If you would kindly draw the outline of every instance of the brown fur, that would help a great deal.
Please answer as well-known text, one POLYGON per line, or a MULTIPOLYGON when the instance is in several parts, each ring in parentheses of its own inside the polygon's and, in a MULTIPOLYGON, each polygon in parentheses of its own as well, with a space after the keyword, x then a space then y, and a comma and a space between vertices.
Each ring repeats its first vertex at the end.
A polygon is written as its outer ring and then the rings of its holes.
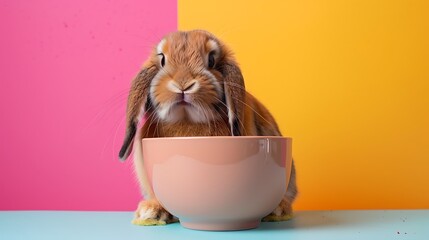
MULTIPOLYGON (((275 120, 268 110, 254 97, 246 92, 243 78, 240 70, 231 52, 224 44, 211 34, 205 31, 197 30, 186 32, 177 32, 167 35, 162 41, 159 49, 155 48, 149 59, 145 63, 142 70, 134 80, 129 94, 127 116, 127 133, 120 154, 121 159, 125 159, 129 154, 130 146, 135 136, 140 143, 140 138, 190 136, 217 136, 246 135, 281 136, 280 131, 275 120), (202 114, 197 118, 191 115, 189 108, 176 106, 184 97, 184 91, 193 86, 197 81, 199 90, 186 95, 192 107, 196 108, 195 113, 202 114), (142 115, 146 115, 146 122, 140 130, 136 127, 142 115), (213 67, 208 66, 210 53, 215 61, 213 67), (174 115, 170 116, 170 111, 176 111, 174 115), (165 66, 161 64, 163 55, 165 66), (171 90, 173 82, 175 89, 171 90), (170 120, 177 116, 177 120, 170 120), (169 110, 163 112, 163 108, 169 110), (180 89, 177 93, 176 89, 180 89)), ((289 185, 284 198, 277 208, 263 220, 284 220, 292 215, 292 204, 297 193, 294 164, 292 162, 292 171, 289 185)), ((154 197, 153 193, 148 195, 149 199, 140 203, 135 218, 139 218, 142 210, 159 211, 165 211, 154 197)), ((139 170, 143 160, 140 151, 136 151, 135 163, 138 177, 143 191, 151 193, 147 188, 148 184, 145 173, 139 170)), ((154 220, 161 214, 155 214, 154 220)), ((134 145, 138 148, 141 149, 140 145, 134 145)))

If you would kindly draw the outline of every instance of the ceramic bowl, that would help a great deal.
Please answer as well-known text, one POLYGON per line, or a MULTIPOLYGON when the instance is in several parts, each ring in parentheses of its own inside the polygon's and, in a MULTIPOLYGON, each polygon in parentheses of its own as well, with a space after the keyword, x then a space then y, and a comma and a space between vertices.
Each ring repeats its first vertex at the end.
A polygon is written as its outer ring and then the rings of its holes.
POLYGON ((144 166, 155 195, 159 201, 169 212, 178 217, 182 226, 192 229, 205 230, 237 230, 254 228, 258 226, 262 218, 272 212, 280 202, 285 193, 289 181, 292 158, 291 153, 291 138, 272 136, 247 136, 245 137, 190 137, 158 138, 142 139, 143 149, 144 166))

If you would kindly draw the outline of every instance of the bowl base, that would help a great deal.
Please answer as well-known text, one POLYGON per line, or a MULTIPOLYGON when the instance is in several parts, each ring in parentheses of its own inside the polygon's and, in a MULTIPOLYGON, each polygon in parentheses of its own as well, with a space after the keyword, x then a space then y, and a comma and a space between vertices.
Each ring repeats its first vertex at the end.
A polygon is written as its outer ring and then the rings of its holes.
POLYGON ((228 222, 226 223, 224 222, 214 223, 213 222, 207 223, 182 221, 181 219, 180 224, 184 227, 190 229, 196 230, 215 231, 226 231, 243 230, 256 228, 260 225, 260 221, 258 220, 239 222, 228 222))

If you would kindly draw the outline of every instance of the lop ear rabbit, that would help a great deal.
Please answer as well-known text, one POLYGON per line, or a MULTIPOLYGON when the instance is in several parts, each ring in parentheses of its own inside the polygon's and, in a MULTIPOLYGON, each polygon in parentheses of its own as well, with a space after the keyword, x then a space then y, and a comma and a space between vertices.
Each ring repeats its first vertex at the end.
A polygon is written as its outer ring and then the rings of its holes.
MULTIPOLYGON (((242 74, 230 50, 211 33, 200 30, 175 32, 168 35, 160 41, 132 83, 128 98, 126 132, 124 142, 119 154, 120 160, 125 160, 133 148, 135 169, 145 199, 139 203, 133 223, 141 225, 153 225, 170 223, 178 220, 164 209, 156 199, 143 168, 141 138, 191 136, 241 136, 248 135, 279 136, 281 134, 275 120, 266 108, 256 99, 246 91, 242 74), (138 125, 145 119, 143 126, 138 125)), ((289 186, 284 198, 277 208, 262 220, 269 221, 278 221, 290 218, 292 211, 292 204, 297 193, 294 164, 292 170, 289 186)))

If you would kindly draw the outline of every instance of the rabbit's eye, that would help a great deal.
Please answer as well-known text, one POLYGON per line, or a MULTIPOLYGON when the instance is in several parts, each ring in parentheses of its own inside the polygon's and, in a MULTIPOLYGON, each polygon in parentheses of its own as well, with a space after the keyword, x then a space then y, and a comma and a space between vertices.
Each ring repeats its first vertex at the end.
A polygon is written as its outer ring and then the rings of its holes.
POLYGON ((160 60, 161 67, 164 67, 165 63, 165 55, 163 53, 159 53, 161 54, 157 54, 161 56, 161 62, 160 60))
POLYGON ((213 51, 212 50, 209 54, 208 59, 208 66, 209 68, 213 68, 215 64, 215 60, 214 56, 215 52, 213 51))

